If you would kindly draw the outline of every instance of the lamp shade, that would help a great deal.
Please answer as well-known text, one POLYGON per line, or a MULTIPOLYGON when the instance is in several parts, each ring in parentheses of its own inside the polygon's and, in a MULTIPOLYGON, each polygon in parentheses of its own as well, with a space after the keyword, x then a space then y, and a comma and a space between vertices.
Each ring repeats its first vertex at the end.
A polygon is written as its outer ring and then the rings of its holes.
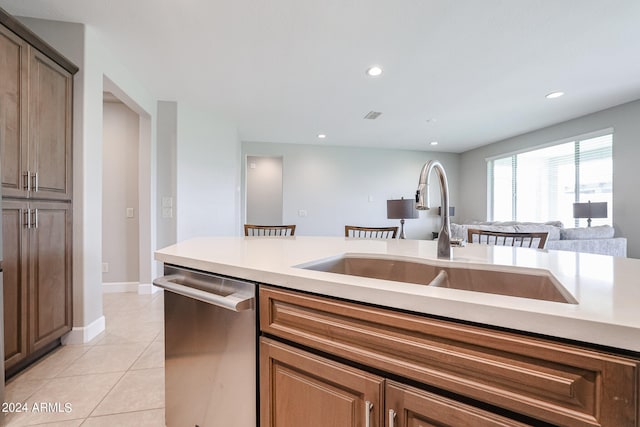
MULTIPOLYGON (((455 216, 455 207, 451 206, 449 208, 449 216, 451 217, 455 216)), ((442 215, 442 206, 438 207, 438 215, 442 215)))
POLYGON ((415 201, 412 199, 399 199, 395 200, 387 200, 387 219, 411 219, 418 218, 418 212, 415 208, 415 201))
POLYGON ((585 203, 573 203, 573 218, 607 218, 607 202, 593 202, 589 202, 585 203))

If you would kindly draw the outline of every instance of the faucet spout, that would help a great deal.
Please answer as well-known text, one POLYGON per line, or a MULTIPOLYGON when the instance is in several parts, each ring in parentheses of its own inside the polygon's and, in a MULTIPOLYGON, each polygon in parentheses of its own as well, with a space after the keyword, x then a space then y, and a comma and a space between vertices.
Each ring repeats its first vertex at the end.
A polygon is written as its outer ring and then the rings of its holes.
POLYGON ((449 205, 449 193, 447 177, 443 165, 437 160, 429 160, 423 167, 420 174, 418 188, 416 192, 416 209, 421 210, 425 210, 430 209, 430 203, 429 188, 431 171, 435 169, 440 186, 441 200, 441 216, 442 220, 441 227, 438 238, 438 246, 437 257, 440 259, 451 259, 451 251, 449 205))

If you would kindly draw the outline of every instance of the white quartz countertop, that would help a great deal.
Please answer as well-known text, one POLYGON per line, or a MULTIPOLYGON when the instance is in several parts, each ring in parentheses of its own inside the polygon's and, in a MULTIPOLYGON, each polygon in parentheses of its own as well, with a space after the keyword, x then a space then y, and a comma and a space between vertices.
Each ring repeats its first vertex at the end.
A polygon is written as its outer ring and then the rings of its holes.
POLYGON ((640 260, 562 251, 545 251, 522 248, 500 247, 474 244, 452 249, 454 258, 450 261, 436 259, 436 241, 356 239, 340 237, 205 237, 188 240, 157 251, 154 258, 162 262, 278 286, 394 308, 474 322, 640 352, 640 260), (549 271, 579 303, 571 304, 375 279, 303 269, 295 266, 326 258, 336 257, 345 254, 360 254, 369 256, 416 260, 444 266, 468 268, 477 267, 513 271, 513 267, 549 271))

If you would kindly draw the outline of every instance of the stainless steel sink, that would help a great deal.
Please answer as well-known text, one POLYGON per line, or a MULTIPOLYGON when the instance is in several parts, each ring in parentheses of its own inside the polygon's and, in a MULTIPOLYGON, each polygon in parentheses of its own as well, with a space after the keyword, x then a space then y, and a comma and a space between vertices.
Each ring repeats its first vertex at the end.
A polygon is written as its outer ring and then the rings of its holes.
POLYGON ((458 267, 446 267, 418 261, 412 261, 383 257, 374 257, 356 256, 347 254, 339 257, 325 259, 297 266, 305 269, 386 280, 431 286, 511 296, 566 303, 578 304, 574 297, 549 273, 543 270, 531 269, 515 272, 486 268, 480 268, 468 266, 458 267))

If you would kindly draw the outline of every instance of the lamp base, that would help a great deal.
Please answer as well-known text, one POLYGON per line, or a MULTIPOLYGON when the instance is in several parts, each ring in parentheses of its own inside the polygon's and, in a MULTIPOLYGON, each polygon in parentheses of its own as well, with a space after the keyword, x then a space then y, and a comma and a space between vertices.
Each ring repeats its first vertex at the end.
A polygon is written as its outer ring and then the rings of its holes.
POLYGON ((402 239, 406 239, 406 237, 404 229, 404 224, 405 220, 403 219, 401 219, 400 224, 401 222, 401 227, 399 237, 397 238, 402 239))

